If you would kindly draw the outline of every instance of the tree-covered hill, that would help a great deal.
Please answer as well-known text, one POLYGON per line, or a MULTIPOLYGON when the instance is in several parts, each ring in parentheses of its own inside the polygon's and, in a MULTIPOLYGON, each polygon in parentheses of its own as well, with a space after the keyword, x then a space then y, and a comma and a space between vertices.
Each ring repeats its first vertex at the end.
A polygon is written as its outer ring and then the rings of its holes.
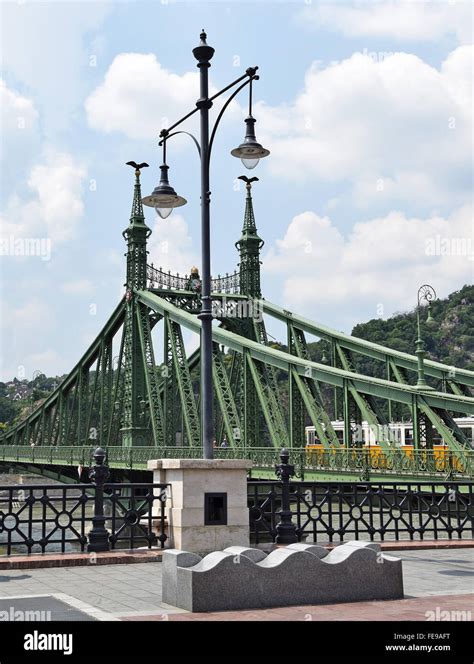
MULTIPOLYGON (((426 309, 421 311, 422 329, 422 337, 425 343, 427 358, 461 368, 474 370, 474 286, 465 286, 459 291, 453 293, 446 299, 435 300, 430 307, 434 321, 434 325, 426 325, 426 309)), ((395 315, 386 320, 376 319, 355 326, 352 332, 354 336, 409 353, 414 353, 416 337, 416 310, 410 312, 395 315)), ((359 368, 365 370, 371 370, 371 362, 367 357, 360 361, 359 368)))

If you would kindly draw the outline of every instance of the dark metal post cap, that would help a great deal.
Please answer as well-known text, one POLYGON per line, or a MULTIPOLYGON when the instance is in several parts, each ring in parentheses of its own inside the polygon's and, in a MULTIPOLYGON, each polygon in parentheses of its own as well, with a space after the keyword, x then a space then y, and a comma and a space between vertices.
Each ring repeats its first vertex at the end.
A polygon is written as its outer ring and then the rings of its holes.
POLYGON ((285 448, 282 448, 280 452, 280 458, 282 462, 283 463, 287 463, 289 459, 289 450, 285 448))
POLYGON ((104 460, 106 456, 106 453, 104 449, 100 447, 98 447, 94 452, 93 456, 97 464, 99 465, 103 464, 104 460))
POLYGON ((200 44, 193 49, 193 56, 197 59, 199 63, 208 62, 213 56, 215 51, 213 47, 209 46, 206 41, 207 36, 203 29, 200 35, 200 44))

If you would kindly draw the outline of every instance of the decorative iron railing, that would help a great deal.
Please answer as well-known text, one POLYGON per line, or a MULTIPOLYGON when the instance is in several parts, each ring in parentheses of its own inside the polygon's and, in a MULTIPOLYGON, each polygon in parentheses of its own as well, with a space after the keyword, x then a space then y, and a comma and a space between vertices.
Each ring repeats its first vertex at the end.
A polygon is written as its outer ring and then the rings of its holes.
POLYGON ((227 272, 225 276, 218 275, 217 278, 211 279, 211 291, 214 292, 219 293, 238 294, 240 291, 240 275, 238 271, 236 271, 229 275, 227 272))
POLYGON ((178 272, 176 275, 172 275, 170 271, 164 272, 160 266, 159 270, 152 265, 147 265, 147 274, 148 288, 154 289, 189 290, 189 277, 186 275, 181 277, 178 272))
MULTIPOLYGON (((412 478, 435 477, 442 481, 450 479, 471 479, 474 474, 474 451, 458 452, 423 450, 416 451, 397 448, 388 451, 372 450, 365 448, 322 450, 307 450, 303 448, 292 448, 291 459, 302 479, 311 474, 327 473, 329 475, 348 476, 348 481, 354 480, 354 475, 363 480, 369 480, 373 476, 391 476, 412 478)), ((94 447, 70 446, 50 446, 0 445, 0 461, 51 465, 74 466, 90 466, 94 447)), ((107 462, 110 467, 141 470, 146 469, 148 460, 159 458, 202 458, 202 449, 198 447, 152 447, 116 447, 107 447, 107 462)), ((273 470, 277 455, 276 449, 268 447, 254 448, 236 447, 218 448, 213 451, 216 458, 246 458, 253 461, 254 469, 273 470)))
MULTIPOLYGON (((91 484, 61 485, 56 484, 21 484, 23 485, 0 486, 0 550, 9 555, 13 552, 44 552, 54 550, 63 552, 77 550, 84 551, 88 543, 88 533, 91 527, 94 508, 95 486, 91 484)), ((105 526, 109 533, 110 548, 132 549, 138 547, 164 546, 166 539, 165 504, 168 485, 147 483, 104 484, 104 502, 105 526)))
MULTIPOLYGON (((359 483, 336 483, 290 482, 290 508, 298 539, 319 542, 343 541, 348 539, 377 540, 453 539, 472 538, 474 534, 474 518, 473 483, 413 483, 403 484, 385 482, 366 485, 359 483)), ((249 481, 248 489, 251 541, 256 544, 275 541, 281 506, 281 482, 249 481)))
MULTIPOLYGON (((178 272, 175 276, 169 271, 163 271, 162 268, 156 268, 152 264, 147 266, 147 281, 149 289, 186 290, 190 290, 190 277, 187 275, 181 276, 178 272)), ((237 294, 240 292, 240 276, 238 271, 233 272, 230 276, 227 272, 225 276, 218 275, 218 277, 211 280, 211 292, 237 294)))

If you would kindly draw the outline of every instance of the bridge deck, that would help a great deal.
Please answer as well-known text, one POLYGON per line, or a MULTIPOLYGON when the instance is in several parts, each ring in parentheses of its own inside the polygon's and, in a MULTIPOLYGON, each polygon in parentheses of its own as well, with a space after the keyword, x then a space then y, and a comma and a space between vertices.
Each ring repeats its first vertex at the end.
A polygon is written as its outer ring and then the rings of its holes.
MULTIPOLYGON (((396 449, 374 455, 365 449, 312 452, 300 448, 291 450, 291 461, 295 466, 297 473, 306 480, 333 481, 361 481, 386 479, 390 481, 429 481, 464 480, 473 478, 474 452, 454 453, 441 456, 432 451, 412 452, 409 457, 403 450, 396 449)), ((61 466, 91 466, 93 447, 29 447, 0 445, 0 461, 30 466, 61 466)), ((160 458, 202 458, 201 448, 179 447, 165 447, 161 448, 147 447, 108 447, 107 452, 107 462, 110 468, 129 470, 147 470, 149 460, 160 458)), ((215 452, 215 458, 250 458, 254 463, 251 473, 252 478, 275 479, 274 467, 278 460, 277 452, 272 448, 237 449, 233 448, 217 448, 215 452)))

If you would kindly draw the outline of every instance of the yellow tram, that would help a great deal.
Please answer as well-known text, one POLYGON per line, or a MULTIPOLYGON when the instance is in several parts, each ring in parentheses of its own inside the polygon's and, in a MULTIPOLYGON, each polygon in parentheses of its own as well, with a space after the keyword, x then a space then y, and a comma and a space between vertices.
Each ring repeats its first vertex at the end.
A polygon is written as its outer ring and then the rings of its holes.
MULTIPOLYGON (((391 455, 387 455, 384 449, 379 443, 381 438, 390 442, 393 449, 401 451, 409 458, 414 459, 415 453, 413 442, 413 426, 412 421, 396 422, 380 427, 372 427, 365 421, 360 424, 351 424, 353 444, 352 450, 355 455, 363 450, 370 460, 372 465, 379 468, 388 467, 391 462, 391 455)), ((433 428, 432 436, 433 442, 432 449, 421 448, 418 452, 428 459, 428 455, 435 464, 438 470, 447 470, 451 467, 455 469, 463 462, 451 453, 441 434, 433 428)), ((318 437, 314 426, 306 426, 305 431, 305 448, 308 456, 317 456, 325 454, 337 454, 337 449, 325 450, 318 437)), ((474 417, 466 417, 462 418, 455 418, 455 422, 472 446, 474 439, 474 417)), ((341 450, 345 449, 343 443, 344 420, 332 421, 332 425, 341 445, 341 450)))

